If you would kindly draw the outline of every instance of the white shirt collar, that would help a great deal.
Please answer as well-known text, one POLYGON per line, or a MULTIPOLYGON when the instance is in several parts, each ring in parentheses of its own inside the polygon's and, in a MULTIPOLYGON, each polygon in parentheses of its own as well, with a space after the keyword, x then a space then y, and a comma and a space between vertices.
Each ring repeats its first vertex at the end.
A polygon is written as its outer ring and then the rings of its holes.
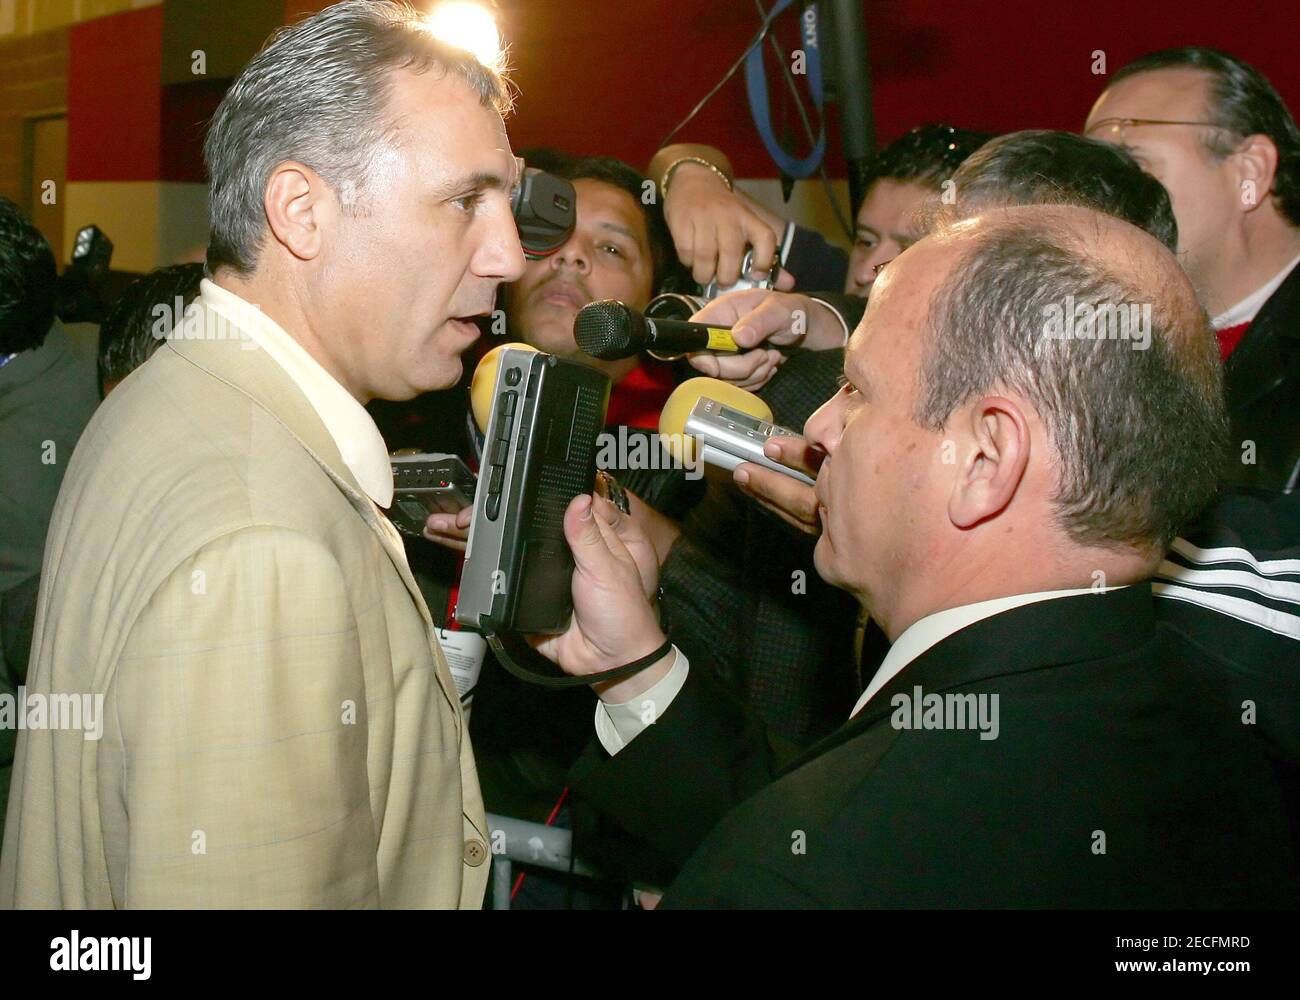
POLYGON ((970 604, 934 613, 915 622, 899 636, 890 648, 872 680, 854 707, 851 717, 859 712, 871 698, 913 661, 933 646, 965 627, 1008 610, 1037 602, 1079 595, 1107 592, 1122 588, 1114 587, 1095 589, 1090 587, 1015 595, 970 604))
POLYGON ((1267 283, 1212 320, 1212 325, 1216 331, 1253 321, 1258 312, 1288 276, 1300 261, 1300 254, 1293 259, 1267 283))
POLYGON ((389 455, 381 434, 367 410, 287 332, 258 308, 231 291, 205 278, 201 283, 200 299, 204 305, 221 315, 243 332, 285 370, 305 395, 333 439, 343 460, 367 496, 380 507, 388 508, 392 502, 394 487, 389 455))

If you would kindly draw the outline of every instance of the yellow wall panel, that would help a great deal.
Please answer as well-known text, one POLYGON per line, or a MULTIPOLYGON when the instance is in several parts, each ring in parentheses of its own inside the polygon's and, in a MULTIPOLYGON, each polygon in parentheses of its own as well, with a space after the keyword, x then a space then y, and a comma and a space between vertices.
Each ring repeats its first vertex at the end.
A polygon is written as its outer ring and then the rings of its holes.
POLYGON ((96 224, 114 244, 113 270, 144 272, 176 261, 198 246, 205 245, 207 236, 206 185, 150 182, 71 182, 65 188, 64 245, 71 249, 76 231, 89 224, 96 224))
POLYGON ((77 231, 86 225, 96 224, 114 244, 112 269, 144 272, 154 268, 157 251, 157 227, 159 211, 159 182, 69 182, 65 191, 64 245, 71 249, 77 231))
POLYGON ((163 0, 0 0, 0 38, 28 35, 134 9, 159 5, 163 0))

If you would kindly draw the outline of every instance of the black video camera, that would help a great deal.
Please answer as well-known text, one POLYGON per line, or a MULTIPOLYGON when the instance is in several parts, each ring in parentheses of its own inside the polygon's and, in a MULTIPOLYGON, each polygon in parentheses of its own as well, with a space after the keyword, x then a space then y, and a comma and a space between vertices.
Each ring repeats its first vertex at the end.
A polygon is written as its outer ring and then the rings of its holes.
POLYGON ((533 260, 544 258, 555 252, 568 240, 574 229, 576 218, 576 194, 573 186, 569 181, 535 168, 525 166, 521 171, 519 184, 512 191, 512 211, 526 256, 533 260))
POLYGON ((63 322, 102 322, 107 311, 103 286, 108 277, 114 247, 112 241, 94 224, 81 228, 76 235, 70 263, 58 280, 56 295, 56 312, 63 322))

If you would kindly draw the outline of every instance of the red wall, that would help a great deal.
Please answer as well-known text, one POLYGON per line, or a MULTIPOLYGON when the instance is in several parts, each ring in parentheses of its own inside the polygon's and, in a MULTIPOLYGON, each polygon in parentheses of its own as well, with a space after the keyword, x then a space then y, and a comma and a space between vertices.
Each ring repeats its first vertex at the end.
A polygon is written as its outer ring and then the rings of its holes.
MULTIPOLYGON (((1294 111, 1300 115, 1300 63, 1296 57, 1295 3, 1200 4, 1177 0, 1054 0, 980 0, 959 4, 949 0, 874 0, 865 4, 878 139, 884 143, 922 121, 941 121, 1004 132, 1033 126, 1078 130, 1106 78, 1092 75, 1092 51, 1104 50, 1111 73, 1145 51, 1185 44, 1215 45, 1247 59, 1268 76, 1294 111)), ((643 165, 665 133, 702 97, 739 53, 759 23, 752 0, 502 0, 500 17, 513 46, 521 97, 510 135, 515 146, 546 143, 584 152, 606 152, 643 165)), ((775 175, 749 120, 742 69, 682 135, 723 147, 744 176, 775 175)), ((778 81, 769 51, 769 75, 774 93, 778 81)), ((793 42, 792 24, 786 24, 781 39, 793 42)))
MULTIPOLYGON (((1295 57, 1294 3, 1193 4, 1182 0, 1098 0, 1088 3, 1029 0, 980 0, 960 6, 950 0, 872 0, 866 6, 879 141, 888 141, 917 123, 938 120, 1001 131, 1030 127, 1078 128, 1105 81, 1091 72, 1093 50, 1104 50, 1110 72, 1151 49, 1184 44, 1212 44, 1244 57, 1270 77, 1294 111, 1300 112, 1300 62, 1295 57)), ((722 75, 758 27, 753 0, 499 0, 496 11, 511 50, 520 99, 509 128, 514 146, 555 145, 576 152, 604 152, 643 166, 665 135, 722 75)), ((69 92, 70 180, 201 180, 198 147, 202 121, 215 105, 220 87, 160 88, 162 9, 158 6, 77 25, 71 31, 69 92)), ((727 150, 742 177, 775 175, 749 119, 741 71, 678 138, 709 142, 727 150)), ((327 5, 325 0, 283 0, 287 20, 327 5)), ((768 52, 774 109, 792 116, 768 52)), ((787 14, 780 35, 787 50, 794 46, 794 18, 787 14)), ((842 173, 833 127, 830 172, 842 173)))
POLYGON ((69 35, 68 120, 69 130, 68 181, 156 181, 160 177, 162 93, 161 84, 163 7, 158 5, 74 25, 69 35))

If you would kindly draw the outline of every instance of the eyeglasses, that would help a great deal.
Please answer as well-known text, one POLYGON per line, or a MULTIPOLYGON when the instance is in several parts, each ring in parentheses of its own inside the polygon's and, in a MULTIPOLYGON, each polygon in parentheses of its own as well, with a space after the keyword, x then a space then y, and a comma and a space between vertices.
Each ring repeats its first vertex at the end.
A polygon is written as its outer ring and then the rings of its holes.
POLYGON ((1123 143, 1126 131, 1132 127, 1154 125, 1179 125, 1204 127, 1231 132, 1232 130, 1213 122, 1112 117, 1100 120, 1084 132, 1086 136, 1098 138, 1104 136, 1115 142, 1123 143))

